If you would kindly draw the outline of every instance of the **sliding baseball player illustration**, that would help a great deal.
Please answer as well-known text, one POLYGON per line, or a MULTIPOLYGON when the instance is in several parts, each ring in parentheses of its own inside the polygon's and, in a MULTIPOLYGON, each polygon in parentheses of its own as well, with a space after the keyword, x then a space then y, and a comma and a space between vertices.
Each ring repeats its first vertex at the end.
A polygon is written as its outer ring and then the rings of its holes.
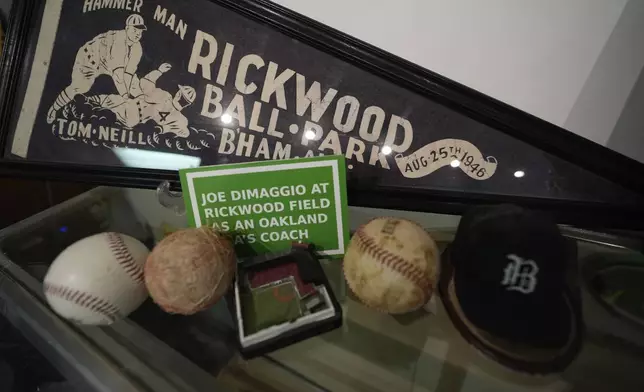
POLYGON ((174 96, 156 86, 158 79, 172 68, 170 64, 164 63, 156 70, 152 71, 139 81, 142 94, 134 98, 128 98, 114 94, 89 97, 88 101, 95 106, 110 110, 115 114, 119 123, 125 127, 132 128, 139 124, 154 121, 161 130, 162 134, 171 133, 184 138, 189 136, 188 119, 180 112, 196 100, 196 90, 192 87, 179 85, 178 91, 174 96))
POLYGON ((139 81, 136 74, 142 54, 141 40, 144 32, 147 28, 142 17, 136 13, 127 17, 125 29, 105 32, 99 35, 82 46, 79 50, 76 57, 72 72, 70 85, 61 92, 49 110, 47 116, 47 121, 50 125, 55 121, 57 112, 74 99, 77 95, 89 92, 99 75, 106 75, 112 78, 119 95, 124 97, 140 95, 139 81))

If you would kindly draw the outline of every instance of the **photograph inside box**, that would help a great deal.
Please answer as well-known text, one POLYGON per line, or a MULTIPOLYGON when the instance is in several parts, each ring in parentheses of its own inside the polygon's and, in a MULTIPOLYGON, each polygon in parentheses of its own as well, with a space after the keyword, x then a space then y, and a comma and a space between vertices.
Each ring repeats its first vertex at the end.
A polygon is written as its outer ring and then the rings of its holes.
POLYGON ((244 348, 279 336, 304 326, 316 324, 333 317, 335 312, 324 276, 318 260, 308 248, 294 247, 291 251, 279 254, 261 256, 247 260, 240 264, 237 281, 235 285, 235 296, 240 342, 244 348))

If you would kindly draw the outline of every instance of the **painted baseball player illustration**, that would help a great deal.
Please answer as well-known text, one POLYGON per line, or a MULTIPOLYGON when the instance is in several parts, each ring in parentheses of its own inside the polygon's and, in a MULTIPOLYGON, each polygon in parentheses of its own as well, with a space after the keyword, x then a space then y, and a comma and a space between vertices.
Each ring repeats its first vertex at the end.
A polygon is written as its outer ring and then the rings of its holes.
POLYGON ((177 136, 186 138, 189 134, 188 119, 180 112, 185 108, 193 103, 196 98, 196 90, 192 87, 179 85, 179 90, 174 96, 156 86, 158 79, 172 68, 171 64, 164 63, 158 69, 151 72, 139 81, 142 94, 134 98, 128 98, 114 94, 89 97, 88 101, 92 104, 112 111, 116 116, 119 123, 128 128, 132 128, 139 124, 154 121, 161 129, 161 133, 173 133, 177 136))
POLYGON ((100 34, 80 48, 76 57, 72 72, 70 85, 61 92, 49 110, 47 116, 47 121, 50 125, 55 121, 56 113, 75 98, 79 94, 84 94, 90 91, 96 79, 101 75, 106 75, 112 78, 119 95, 124 96, 130 95, 135 96, 140 94, 139 82, 136 73, 142 54, 141 40, 143 33, 147 28, 142 17, 136 13, 127 17, 125 29, 110 31, 100 34))

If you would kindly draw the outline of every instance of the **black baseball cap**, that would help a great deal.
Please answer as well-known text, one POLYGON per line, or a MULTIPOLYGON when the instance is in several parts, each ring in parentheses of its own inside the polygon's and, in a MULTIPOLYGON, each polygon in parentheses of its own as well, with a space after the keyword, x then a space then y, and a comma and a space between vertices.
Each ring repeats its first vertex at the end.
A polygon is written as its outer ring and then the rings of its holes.
POLYGON ((511 205, 476 207, 463 216, 453 242, 442 255, 439 289, 446 311, 461 334, 473 345, 506 365, 519 370, 532 373, 549 373, 561 371, 575 358, 580 348, 583 325, 578 297, 573 296, 569 281, 570 264, 576 257, 576 243, 563 237, 557 226, 544 215, 511 205))

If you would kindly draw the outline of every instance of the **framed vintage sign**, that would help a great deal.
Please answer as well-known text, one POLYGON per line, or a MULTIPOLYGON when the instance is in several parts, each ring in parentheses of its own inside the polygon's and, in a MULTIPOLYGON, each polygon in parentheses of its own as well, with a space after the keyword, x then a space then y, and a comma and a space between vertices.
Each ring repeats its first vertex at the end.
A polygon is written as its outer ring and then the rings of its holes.
POLYGON ((178 181, 177 169, 219 164, 333 155, 346 157, 349 200, 353 205, 458 213, 472 203, 512 202, 555 212, 561 221, 595 225, 640 226, 631 217, 644 211, 644 172, 642 165, 607 149, 264 0, 23 0, 14 6, 13 20, 2 62, 2 108, 0 150, 3 154, 0 174, 43 177, 130 186, 154 187, 162 180, 178 181))

